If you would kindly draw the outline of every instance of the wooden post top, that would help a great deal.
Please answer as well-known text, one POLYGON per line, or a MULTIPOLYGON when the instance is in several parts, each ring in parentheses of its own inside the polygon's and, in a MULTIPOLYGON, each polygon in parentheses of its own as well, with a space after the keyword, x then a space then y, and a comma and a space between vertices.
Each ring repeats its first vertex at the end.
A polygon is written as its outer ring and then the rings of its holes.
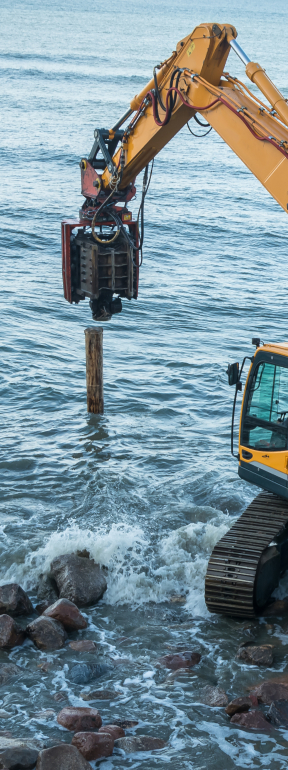
POLYGON ((103 334, 103 327, 87 327, 84 331, 85 335, 86 333, 93 334, 103 334))

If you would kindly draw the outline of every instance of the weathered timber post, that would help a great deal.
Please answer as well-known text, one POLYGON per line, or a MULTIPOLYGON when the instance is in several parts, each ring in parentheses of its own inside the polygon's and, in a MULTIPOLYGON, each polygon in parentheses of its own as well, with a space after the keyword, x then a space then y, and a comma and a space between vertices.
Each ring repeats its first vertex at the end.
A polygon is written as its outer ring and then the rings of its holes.
POLYGON ((100 414, 104 413, 103 384, 103 327, 89 327, 85 329, 86 367, 87 401, 87 411, 91 413, 100 414))

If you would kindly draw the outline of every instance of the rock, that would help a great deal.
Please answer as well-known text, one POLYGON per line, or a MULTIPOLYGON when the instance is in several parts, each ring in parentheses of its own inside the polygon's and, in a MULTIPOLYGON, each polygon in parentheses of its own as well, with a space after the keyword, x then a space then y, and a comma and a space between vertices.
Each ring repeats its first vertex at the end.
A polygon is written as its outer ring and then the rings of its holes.
POLYGON ((276 616, 280 617, 283 615, 288 613, 288 597, 285 597, 285 598, 281 600, 277 600, 265 607, 265 608, 262 613, 265 617, 268 616, 276 616))
POLYGON ((114 746, 114 741, 112 736, 108 734, 103 734, 87 732, 77 732, 72 739, 72 745, 76 747, 87 760, 96 760, 102 757, 107 757, 112 755, 114 746))
POLYGON ((138 725, 138 721, 126 720, 113 720, 115 725, 122 727, 124 730, 133 728, 138 725))
POLYGON ((57 722, 69 730, 75 732, 80 732, 96 730, 102 725, 102 720, 98 710, 87 707, 66 707, 60 711, 57 717, 57 722))
POLYGON ((100 690, 102 691, 97 691, 81 692, 80 695, 81 696, 83 700, 87 701, 94 700, 113 700, 122 694, 122 693, 116 691, 108 690, 100 690))
POLYGON ((227 705, 229 700, 225 692, 220 688, 207 685, 203 690, 201 696, 201 702, 207 705, 214 707, 223 707, 227 705))
POLYGON ((79 630, 87 628, 88 622, 80 612, 78 608, 74 603, 67 599, 58 599, 54 604, 44 611, 43 615, 46 617, 50 617, 62 623, 65 628, 79 630))
POLYGON ((3 613, 0 617, 0 648, 11 648, 22 644, 25 638, 25 634, 21 628, 16 624, 13 618, 3 613))
POLYGON ((58 702, 62 701, 67 699, 67 693, 60 691, 53 695, 53 699, 58 702))
POLYGON ((70 642, 69 646, 72 650, 82 652, 91 652, 96 650, 97 648, 97 644, 92 640, 80 640, 78 641, 74 641, 70 642))
POLYGON ((20 668, 17 666, 13 664, 3 663, 5 664, 0 664, 0 685, 4 685, 5 684, 13 677, 18 675, 22 673, 20 668))
POLYGON ((60 598, 65 598, 75 603, 78 607, 91 605, 97 602, 103 595, 107 587, 107 582, 99 564, 96 564, 93 559, 77 555, 72 553, 62 555, 54 559, 51 564, 51 573, 56 582, 60 598))
POLYGON ((237 655, 237 658, 246 662, 249 663, 260 666, 260 665, 271 666, 273 665, 273 645, 269 645, 253 646, 249 644, 246 644, 239 648, 237 655))
POLYGON ((197 652, 185 651, 186 652, 172 654, 161 657, 159 660, 160 663, 167 668, 175 670, 182 668, 190 668, 199 663, 201 659, 201 655, 197 652))
POLYGON ((112 667, 106 664, 93 664, 79 663, 71 667, 69 674, 71 681, 77 684, 85 684, 94 679, 99 678, 109 671, 113 670, 112 667))
POLYGON ((56 584, 54 580, 47 575, 40 574, 38 582, 37 591, 38 604, 36 606, 36 610, 41 614, 50 606, 56 602, 59 597, 56 588, 56 584))
POLYGON ((120 726, 113 724, 109 724, 107 725, 102 725, 99 730, 98 734, 104 733, 109 734, 112 736, 114 742, 117 739, 125 736, 125 731, 120 726))
POLYGON ((272 702, 272 703, 268 712, 268 717, 271 723, 277 727, 283 727, 288 728, 288 705, 287 701, 278 701, 272 702))
POLYGON ((35 713, 32 718, 36 720, 41 720, 39 721, 45 720, 45 721, 51 718, 54 718, 56 712, 52 709, 46 709, 35 713))
POLYGON ((51 748, 41 751, 38 757, 36 768, 36 770, 91 770, 91 766, 80 753, 76 747, 68 744, 62 743, 51 748))
POLYGON ((15 583, 0 586, 0 614, 21 615, 29 614, 34 611, 32 604, 29 598, 23 589, 15 583))
POLYGON ((232 716, 236 713, 240 713, 249 711, 252 705, 257 705, 257 701, 253 703, 249 696, 243 696, 245 697, 240 697, 233 700, 228 704, 225 710, 228 715, 232 716))
POLYGON ((151 751, 160 749, 164 748, 166 744, 163 740, 149 736, 145 735, 140 735, 136 736, 132 736, 120 738, 115 741, 115 747, 119 748, 123 750, 127 753, 142 751, 151 751))
POLYGON ((252 710, 247 712, 241 713, 235 713, 231 719, 231 723, 244 727, 248 729, 255 729, 269 731, 270 727, 270 724, 261 711, 252 710))
POLYGON ((0 753, 0 768, 4 768, 8 770, 27 770, 35 768, 39 752, 37 749, 26 747, 21 747, 17 748, 8 748, 1 752, 0 753))
POLYGON ((65 630, 60 622, 49 617, 46 617, 42 615, 26 627, 27 632, 37 648, 43 651, 50 650, 54 650, 62 648, 67 637, 65 630))
POLYGON ((267 705, 271 705, 273 701, 284 700, 288 701, 288 684, 283 683, 279 682, 268 681, 264 681, 264 682, 252 690, 250 694, 256 696, 258 701, 263 704, 267 705))

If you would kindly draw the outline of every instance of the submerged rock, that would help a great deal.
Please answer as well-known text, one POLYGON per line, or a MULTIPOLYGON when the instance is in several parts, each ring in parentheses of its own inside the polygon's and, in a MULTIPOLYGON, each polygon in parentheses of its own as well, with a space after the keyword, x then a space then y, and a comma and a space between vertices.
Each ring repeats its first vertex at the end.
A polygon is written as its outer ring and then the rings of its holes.
POLYGON ((119 697, 122 693, 116 691, 108 690, 98 690, 94 691, 84 692, 79 693, 83 700, 87 701, 94 700, 112 700, 115 698, 119 697))
POLYGON ((127 729, 131 729, 138 725, 138 721, 128 720, 113 720, 115 725, 122 727, 124 730, 127 729))
POLYGON ((85 684, 94 679, 99 678, 105 674, 112 670, 112 667, 106 664, 95 664, 79 663, 71 667, 69 674, 70 680, 75 683, 81 684, 85 684))
POLYGON ((246 662, 249 663, 260 666, 262 665, 269 666, 273 666, 273 645, 265 645, 257 646, 246 644, 239 648, 237 655, 237 658, 246 662))
POLYGON ((88 732, 77 732, 72 739, 72 745, 76 747, 87 760, 96 760, 102 757, 107 757, 112 755, 114 746, 114 741, 112 736, 108 734, 88 732))
POLYGON ((18 666, 8 663, 3 663, 5 664, 0 664, 0 685, 4 685, 5 684, 13 677, 18 675, 23 672, 21 670, 18 666))
POLYGON ((235 713, 231 719, 231 723, 244 727, 248 729, 255 729, 269 731, 270 725, 268 721, 264 715, 261 711, 252 710, 244 713, 235 713))
POLYGON ((166 743, 162 740, 151 736, 143 735, 139 735, 137 736, 131 736, 120 738, 115 741, 115 747, 119 748, 123 750, 127 753, 131 753, 141 751, 151 751, 161 749, 165 747, 166 743))
POLYGON ((76 747, 64 743, 62 743, 51 748, 41 751, 38 757, 36 768, 36 770, 91 770, 91 766, 80 753, 76 747))
POLYGON ((288 597, 285 597, 285 598, 281 600, 277 600, 274 602, 268 605, 262 612, 263 616, 276 616, 280 617, 285 614, 285 616, 288 612, 288 597))
POLYGON ((64 627, 60 622, 49 617, 46 617, 42 615, 26 627, 27 632, 30 637, 38 649, 45 651, 51 650, 52 651, 63 647, 67 636, 64 627))
POLYGON ((6 584, 0 587, 0 615, 4 614, 8 614, 13 616, 30 614, 33 610, 33 606, 25 591, 16 583, 6 584))
POLYGON ((54 559, 51 564, 51 573, 56 582, 60 598, 65 598, 75 603, 78 607, 91 605, 97 602, 103 595, 107 588, 107 582, 99 564, 96 564, 93 559, 77 555, 75 553, 62 555, 54 559))
POLYGON ((57 722, 69 730, 75 732, 80 732, 96 730, 102 725, 102 720, 98 710, 87 707, 66 707, 60 711, 57 717, 57 722))
POLYGON ((190 668, 199 663, 201 659, 201 655, 197 652, 185 651, 186 652, 172 654, 164 656, 159 659, 159 663, 169 669, 176 670, 182 668, 190 668))
POLYGON ((74 641, 70 642, 69 647, 73 650, 79 652, 92 652, 96 650, 97 648, 97 644, 92 640, 85 639, 85 640, 74 641))
POLYGON ((244 696, 235 699, 228 704, 225 710, 228 715, 232 716, 236 713, 240 713, 249 711, 252 705, 257 705, 257 700, 254 697, 254 704, 249 696, 244 696), (255 701, 256 700, 256 704, 255 701))
POLYGON ((283 727, 288 728, 288 705, 287 701, 279 700, 281 701, 276 701, 272 703, 268 712, 268 717, 272 724, 278 727, 283 727))
POLYGON ((225 691, 220 688, 207 685, 203 690, 201 694, 201 702, 212 707, 225 707, 228 703, 228 698, 225 691))
POLYGON ((99 730, 99 733, 103 733, 110 734, 112 737, 114 741, 119 738, 125 736, 125 732, 123 728, 117 725, 113 724, 110 724, 106 725, 102 725, 99 730))
POLYGON ((10 748, 5 749, 4 752, 0 751, 0 768, 5 768, 5 770, 32 770, 32 768, 35 768, 37 760, 39 754, 39 750, 25 746, 20 747, 10 748))
POLYGON ((67 599, 59 599, 42 613, 46 617, 50 617, 61 622, 64 627, 71 630, 73 629, 78 630, 85 629, 88 625, 87 621, 79 610, 76 604, 67 599))
POLYGON ((263 704, 267 705, 271 705, 275 701, 284 700, 288 701, 288 684, 279 682, 267 681, 263 681, 260 685, 256 687, 251 691, 251 695, 256 696, 258 701, 263 704))
POLYGON ((22 644, 25 638, 25 634, 21 628, 16 624, 13 618, 3 613, 0 617, 0 648, 11 648, 22 644))

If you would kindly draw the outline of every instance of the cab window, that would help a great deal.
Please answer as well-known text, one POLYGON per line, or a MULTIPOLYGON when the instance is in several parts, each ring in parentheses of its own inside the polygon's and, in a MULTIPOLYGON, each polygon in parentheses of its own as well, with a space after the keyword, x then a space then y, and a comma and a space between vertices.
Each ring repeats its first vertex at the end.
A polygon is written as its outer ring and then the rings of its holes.
POLYGON ((265 362, 261 362, 255 370, 250 384, 243 422, 241 441, 242 445, 257 449, 269 449, 269 451, 279 451, 287 449, 288 425, 288 369, 265 362))

